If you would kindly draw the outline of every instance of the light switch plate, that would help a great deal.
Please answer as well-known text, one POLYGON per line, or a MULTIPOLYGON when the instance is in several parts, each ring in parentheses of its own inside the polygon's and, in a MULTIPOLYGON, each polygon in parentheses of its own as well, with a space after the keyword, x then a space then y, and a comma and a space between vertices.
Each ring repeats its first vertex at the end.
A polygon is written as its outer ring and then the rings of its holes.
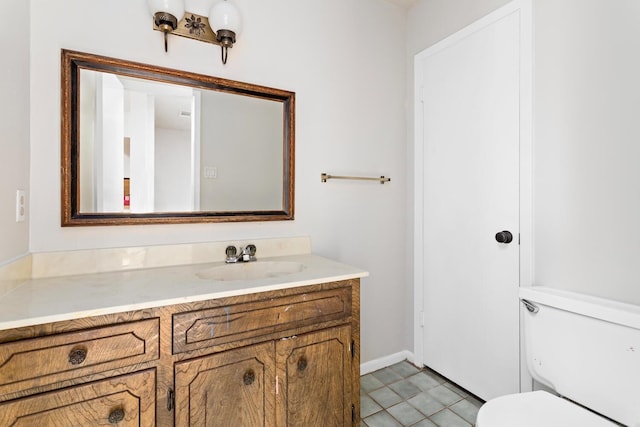
POLYGON ((24 222, 26 218, 26 211, 25 190, 16 190, 16 222, 24 222))

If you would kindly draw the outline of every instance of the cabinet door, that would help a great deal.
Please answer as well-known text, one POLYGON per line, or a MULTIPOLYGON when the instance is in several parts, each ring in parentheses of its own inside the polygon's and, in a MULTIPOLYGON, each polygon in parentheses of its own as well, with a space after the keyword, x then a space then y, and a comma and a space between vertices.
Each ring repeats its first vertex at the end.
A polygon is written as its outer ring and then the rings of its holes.
POLYGON ((215 354, 175 364, 175 397, 176 401, 175 414, 175 425, 182 427, 190 426, 207 427, 228 427, 233 426, 270 427, 274 426, 274 391, 275 379, 274 342, 269 342, 215 354))
POLYGON ((84 426, 155 427, 155 402, 156 390, 155 369, 112 378, 93 383, 19 399, 0 404, 0 426, 25 427, 49 427, 70 426, 79 427, 84 426))
POLYGON ((333 427, 337 426, 346 427, 352 425, 352 375, 351 366, 352 358, 350 349, 351 339, 351 327, 346 325, 277 341, 276 346, 277 398, 277 426, 333 427))

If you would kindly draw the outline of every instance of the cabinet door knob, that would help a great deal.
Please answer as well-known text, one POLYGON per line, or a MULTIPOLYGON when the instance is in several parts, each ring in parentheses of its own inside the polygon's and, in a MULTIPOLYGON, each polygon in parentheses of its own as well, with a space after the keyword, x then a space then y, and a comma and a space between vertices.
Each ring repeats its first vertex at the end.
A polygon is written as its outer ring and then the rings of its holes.
POLYGON ((243 381, 245 385, 252 385, 255 380, 255 372, 251 369, 246 372, 245 373, 243 377, 243 381))
POLYGON ((110 413, 108 417, 108 420, 110 424, 117 424, 124 419, 125 415, 124 409, 122 408, 114 408, 110 413))
POLYGON ((306 357, 302 356, 298 361, 298 370, 300 371, 304 371, 307 367, 308 363, 306 357))
POLYGON ((82 364, 85 360, 87 356, 87 349, 83 347, 78 347, 80 348, 75 348, 70 351, 68 358, 68 362, 72 365, 78 365, 82 364))

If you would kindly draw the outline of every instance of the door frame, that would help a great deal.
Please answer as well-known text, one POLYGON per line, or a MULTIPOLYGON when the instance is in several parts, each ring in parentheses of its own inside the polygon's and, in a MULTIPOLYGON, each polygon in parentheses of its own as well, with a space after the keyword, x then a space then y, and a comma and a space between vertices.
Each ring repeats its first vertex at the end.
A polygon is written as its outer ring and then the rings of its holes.
MULTIPOLYGON (((414 358, 416 365, 424 366, 424 315, 424 267, 423 263, 424 249, 424 168, 422 82, 422 60, 456 43, 464 38, 513 13, 520 13, 520 115, 519 166, 519 223, 520 229, 519 252, 519 287, 533 286, 533 240, 532 213, 533 110, 533 23, 532 0, 514 0, 419 53, 414 56, 414 245, 413 249, 414 277, 414 358)), ((528 391, 532 390, 532 379, 527 369, 523 346, 522 311, 520 314, 520 391, 528 391)))

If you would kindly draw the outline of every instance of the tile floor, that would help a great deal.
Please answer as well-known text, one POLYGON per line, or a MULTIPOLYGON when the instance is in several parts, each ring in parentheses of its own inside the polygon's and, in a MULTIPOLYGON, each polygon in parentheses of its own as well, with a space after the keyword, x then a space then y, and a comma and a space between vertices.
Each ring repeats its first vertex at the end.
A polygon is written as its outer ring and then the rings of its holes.
POLYGON ((470 427, 474 426, 478 410, 483 402, 429 369, 420 369, 405 361, 360 377, 361 379, 361 427, 470 427))

